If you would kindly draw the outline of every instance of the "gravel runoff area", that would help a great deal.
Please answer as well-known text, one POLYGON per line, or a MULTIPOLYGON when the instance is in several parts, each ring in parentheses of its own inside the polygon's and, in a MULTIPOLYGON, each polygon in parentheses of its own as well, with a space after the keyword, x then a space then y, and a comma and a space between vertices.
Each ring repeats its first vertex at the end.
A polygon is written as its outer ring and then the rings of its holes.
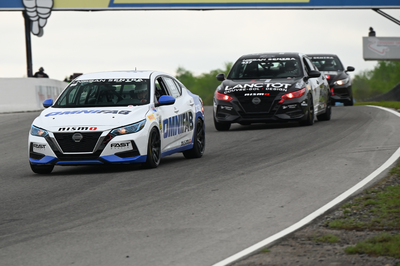
MULTIPOLYGON (((349 265, 372 266, 400 266, 400 259, 391 257, 375 257, 363 254, 350 255, 345 253, 344 249, 349 246, 354 246, 359 242, 380 234, 384 232, 395 235, 400 235, 400 228, 392 228, 388 227, 357 231, 355 230, 337 230, 328 228, 327 222, 345 217, 341 207, 344 203, 335 209, 313 221, 312 223, 277 241, 262 251, 231 264, 233 266, 260 266, 265 265, 272 266, 293 265, 312 266, 316 265, 331 266, 345 266, 349 265), (335 243, 319 242, 314 239, 328 234, 336 235, 340 239, 335 243)), ((400 186, 400 177, 395 174, 385 177, 370 188, 382 189, 388 186, 400 186)), ((355 211, 351 214, 351 218, 358 222, 365 222, 374 218, 374 215, 368 212, 368 207, 360 211, 355 211)), ((354 197, 344 202, 352 203, 354 197)))

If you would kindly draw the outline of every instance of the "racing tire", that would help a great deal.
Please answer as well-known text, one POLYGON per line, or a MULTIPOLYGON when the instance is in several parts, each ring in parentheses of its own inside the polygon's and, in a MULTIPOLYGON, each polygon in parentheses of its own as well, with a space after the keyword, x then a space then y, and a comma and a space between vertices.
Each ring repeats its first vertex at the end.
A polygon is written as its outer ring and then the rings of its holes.
POLYGON ((144 163, 145 168, 157 168, 160 163, 161 157, 161 142, 160 135, 157 128, 154 127, 150 132, 149 137, 147 148, 147 156, 145 164, 144 163))
POLYGON ((30 163, 31 170, 35 173, 40 174, 50 174, 54 168, 54 165, 35 165, 30 163))
POLYGON ((231 123, 227 122, 217 122, 214 117, 214 125, 217 131, 228 131, 230 129, 231 125, 231 123))
POLYGON ((183 151, 183 154, 185 158, 189 159, 202 157, 203 154, 205 149, 205 132, 203 124, 203 121, 199 118, 196 123, 195 129, 194 138, 193 148, 189 150, 183 151))
POLYGON ((307 109, 307 119, 299 122, 301 126, 310 126, 314 124, 314 110, 313 101, 311 96, 309 96, 308 99, 308 104, 309 102, 307 109))
POLYGON ((331 118, 331 114, 332 110, 331 105, 328 101, 328 104, 326 108, 326 110, 324 114, 318 115, 317 116, 318 121, 329 121, 331 118))
POLYGON ((353 106, 353 98, 351 98, 351 100, 344 102, 344 106, 353 106))

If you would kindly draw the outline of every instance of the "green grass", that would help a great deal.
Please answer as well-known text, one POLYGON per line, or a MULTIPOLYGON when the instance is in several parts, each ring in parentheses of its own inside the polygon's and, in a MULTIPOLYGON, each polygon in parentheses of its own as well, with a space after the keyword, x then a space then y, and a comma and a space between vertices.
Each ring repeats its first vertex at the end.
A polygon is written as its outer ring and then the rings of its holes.
POLYGON ((400 102, 398 101, 383 101, 379 102, 357 102, 353 104, 358 105, 374 105, 384 107, 398 109, 400 109, 400 102))
POLYGON ((318 242, 327 243, 335 243, 339 242, 339 237, 336 236, 332 234, 327 234, 325 235, 319 236, 314 238, 314 241, 318 242))
MULTIPOLYGON (((395 167, 391 169, 388 176, 376 184, 348 202, 342 205, 339 209, 342 213, 341 217, 327 222, 328 227, 332 229, 347 230, 383 230, 387 231, 396 230, 400 230, 400 185, 385 185, 389 178, 396 179, 400 179, 400 162, 395 167)), ((400 258, 400 234, 393 234, 383 233, 377 236, 358 243, 354 246, 348 247, 344 251, 349 254, 368 254, 372 256, 388 256, 400 258)))
POLYGON ((400 235, 391 235, 387 233, 383 233, 379 235, 358 243, 354 246, 351 246, 344 249, 347 254, 367 254, 371 256, 388 256, 398 258, 400 258, 400 235))

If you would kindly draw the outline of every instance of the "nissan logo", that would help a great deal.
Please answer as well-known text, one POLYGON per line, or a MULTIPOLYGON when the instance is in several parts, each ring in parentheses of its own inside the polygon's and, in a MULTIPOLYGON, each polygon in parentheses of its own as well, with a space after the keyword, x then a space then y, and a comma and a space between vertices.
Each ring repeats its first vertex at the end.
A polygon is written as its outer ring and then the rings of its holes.
POLYGON ((252 103, 256 105, 258 105, 261 101, 262 100, 258 97, 254 97, 252 100, 252 103))
POLYGON ((75 142, 79 142, 83 139, 83 135, 80 133, 77 133, 73 134, 72 138, 75 142))

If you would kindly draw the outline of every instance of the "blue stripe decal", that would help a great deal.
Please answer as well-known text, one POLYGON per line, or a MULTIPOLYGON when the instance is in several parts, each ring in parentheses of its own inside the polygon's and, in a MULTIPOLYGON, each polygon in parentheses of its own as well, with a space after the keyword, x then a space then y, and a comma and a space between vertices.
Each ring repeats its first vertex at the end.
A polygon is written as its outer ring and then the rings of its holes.
POLYGON ((141 163, 146 162, 147 156, 139 156, 126 158, 122 158, 115 155, 107 155, 109 156, 104 156, 100 158, 110 163, 141 163))
POLYGON ((35 165, 38 164, 36 165, 43 164, 54 164, 58 159, 55 157, 50 156, 46 156, 39 160, 30 158, 29 157, 30 162, 35 165))

